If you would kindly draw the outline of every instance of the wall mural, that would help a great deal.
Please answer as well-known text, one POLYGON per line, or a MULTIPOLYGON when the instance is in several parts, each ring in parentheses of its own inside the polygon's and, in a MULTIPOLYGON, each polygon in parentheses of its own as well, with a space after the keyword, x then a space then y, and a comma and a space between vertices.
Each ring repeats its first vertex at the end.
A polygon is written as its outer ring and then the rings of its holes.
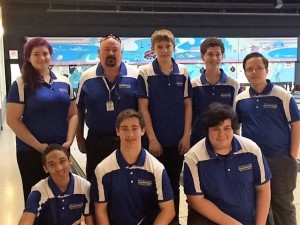
MULTIPOLYGON (((234 77, 241 83, 247 83, 242 66, 242 62, 245 56, 252 52, 259 52, 266 56, 270 62, 269 69, 268 79, 274 82, 294 82, 295 76, 295 63, 297 60, 297 38, 221 38, 225 46, 225 54, 221 66, 228 75, 234 77)), ((47 37, 46 39, 50 42, 54 50, 54 53, 52 61, 53 65, 52 70, 55 72, 60 73, 70 78, 72 84, 75 90, 77 89, 79 80, 82 72, 99 61, 98 56, 99 43, 101 38, 97 37, 85 38, 63 38, 47 37)), ((176 48, 173 57, 178 63, 182 63, 187 66, 191 79, 199 76, 204 67, 203 61, 201 60, 199 46, 206 37, 194 38, 181 38, 179 37, 175 39, 176 48)), ((151 62, 155 59, 155 55, 151 50, 151 38, 132 37, 128 38, 122 36, 123 61, 137 66, 151 62)))

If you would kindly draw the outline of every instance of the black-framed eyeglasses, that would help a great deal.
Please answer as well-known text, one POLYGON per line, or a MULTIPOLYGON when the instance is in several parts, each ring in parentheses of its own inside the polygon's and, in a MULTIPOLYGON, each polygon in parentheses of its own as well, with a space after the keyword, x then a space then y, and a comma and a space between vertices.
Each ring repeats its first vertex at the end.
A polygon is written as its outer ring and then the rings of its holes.
POLYGON ((259 72, 259 73, 263 71, 263 70, 267 68, 263 67, 260 67, 254 68, 250 67, 245 70, 247 74, 254 73, 255 72, 259 72))
POLYGON ((111 38, 118 41, 120 43, 121 43, 121 39, 117 36, 112 34, 108 34, 110 35, 103 36, 100 41, 100 43, 110 38, 111 38))

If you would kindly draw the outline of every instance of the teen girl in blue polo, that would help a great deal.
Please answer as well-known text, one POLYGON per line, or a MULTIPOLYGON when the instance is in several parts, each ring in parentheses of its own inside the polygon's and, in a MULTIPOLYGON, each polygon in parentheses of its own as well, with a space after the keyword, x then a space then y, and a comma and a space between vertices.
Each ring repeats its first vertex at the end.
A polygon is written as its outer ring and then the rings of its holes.
POLYGON ((73 142, 78 121, 77 110, 72 88, 67 77, 56 75, 49 70, 53 50, 49 43, 43 38, 34 38, 25 44, 24 49, 24 55, 25 61, 22 67, 22 76, 18 77, 13 83, 8 94, 7 113, 7 122, 16 135, 16 139, 17 159, 23 185, 24 199, 26 200, 32 186, 46 176, 41 163, 41 154, 50 143, 57 143, 63 145, 67 150, 73 142))

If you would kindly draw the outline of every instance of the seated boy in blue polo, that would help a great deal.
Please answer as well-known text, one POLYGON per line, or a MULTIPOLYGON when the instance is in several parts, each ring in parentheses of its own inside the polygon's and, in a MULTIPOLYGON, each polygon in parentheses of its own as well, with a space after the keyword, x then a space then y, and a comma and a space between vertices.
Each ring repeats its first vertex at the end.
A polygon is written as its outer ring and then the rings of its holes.
POLYGON ((89 197, 90 183, 84 179, 70 172, 71 162, 69 151, 65 150, 61 145, 55 144, 50 144, 42 154, 43 165, 45 172, 49 173, 50 176, 42 180, 32 187, 31 192, 27 200, 24 212, 19 222, 19 225, 66 225, 80 225, 82 216, 84 216, 86 225, 94 225, 94 219, 90 211, 90 202, 89 197))
POLYGON ((192 147, 185 156, 184 171, 184 190, 187 196, 189 206, 187 225, 253 225, 266 224, 270 203, 270 185, 271 173, 267 163, 259 147, 251 140, 234 134, 234 130, 238 130, 239 126, 237 117, 232 107, 228 105, 216 102, 209 105, 207 109, 203 115, 203 119, 206 129, 207 136, 192 147))
POLYGON ((142 148, 141 138, 145 131, 145 122, 141 115, 133 110, 129 109, 121 112, 117 118, 116 125, 116 132, 120 139, 120 148, 115 151, 101 162, 97 166, 95 170, 96 180, 92 181, 91 190, 91 197, 95 207, 95 216, 98 224, 122 225, 153 224, 167 225, 171 222, 175 215, 172 189, 165 169, 161 163, 153 156, 149 152, 142 148))

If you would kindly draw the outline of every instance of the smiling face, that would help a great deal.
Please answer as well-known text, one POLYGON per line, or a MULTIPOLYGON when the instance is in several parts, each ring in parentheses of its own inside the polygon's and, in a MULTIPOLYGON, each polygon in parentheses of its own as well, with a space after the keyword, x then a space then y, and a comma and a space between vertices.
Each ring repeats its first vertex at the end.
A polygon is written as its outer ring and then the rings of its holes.
POLYGON ((121 63, 122 58, 121 43, 117 40, 113 38, 107 38, 101 42, 101 45, 99 53, 99 58, 102 66, 103 65, 109 67, 119 67, 121 63))
POLYGON ((46 160, 44 166, 43 166, 46 173, 49 173, 52 178, 56 184, 64 183, 65 181, 69 179, 69 173, 71 166, 72 163, 70 159, 63 151, 59 150, 53 150, 46 155, 45 160, 46 160))
POLYGON ((49 68, 51 60, 51 55, 48 48, 45 46, 39 46, 33 48, 30 55, 28 59, 27 59, 37 71, 41 73, 49 70, 49 68))
POLYGON ((127 118, 121 121, 119 128, 116 129, 117 134, 120 138, 121 142, 121 146, 125 148, 129 148, 138 147, 140 150, 141 146, 141 138, 144 134, 145 133, 145 129, 142 129, 140 123, 139 119, 136 117, 129 117, 131 118, 127 118))
POLYGON ((224 152, 229 153, 227 152, 231 150, 231 142, 233 138, 234 130, 233 132, 231 121, 230 119, 226 119, 220 125, 213 127, 209 127, 208 130, 208 137, 215 151, 215 152, 219 153, 224 152))
POLYGON ((218 69, 221 62, 223 60, 223 56, 222 51, 220 46, 215 46, 213 47, 209 47, 205 53, 201 55, 203 61, 204 61, 206 69, 213 68, 217 67, 218 69))

